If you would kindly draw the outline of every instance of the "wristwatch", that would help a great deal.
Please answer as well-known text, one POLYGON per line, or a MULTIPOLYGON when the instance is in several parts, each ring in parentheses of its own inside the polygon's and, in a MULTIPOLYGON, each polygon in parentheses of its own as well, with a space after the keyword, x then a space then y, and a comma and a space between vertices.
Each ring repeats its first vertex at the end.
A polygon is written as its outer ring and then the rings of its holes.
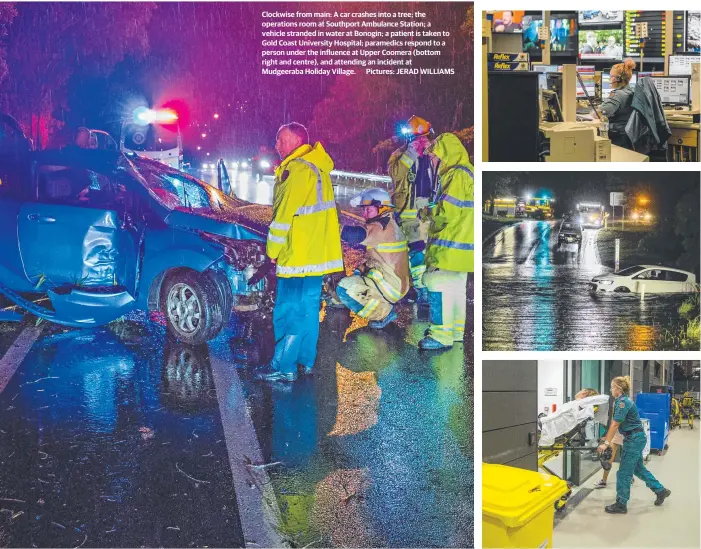
POLYGON ((610 442, 607 440, 605 440, 604 443, 606 446, 610 446, 610 442))

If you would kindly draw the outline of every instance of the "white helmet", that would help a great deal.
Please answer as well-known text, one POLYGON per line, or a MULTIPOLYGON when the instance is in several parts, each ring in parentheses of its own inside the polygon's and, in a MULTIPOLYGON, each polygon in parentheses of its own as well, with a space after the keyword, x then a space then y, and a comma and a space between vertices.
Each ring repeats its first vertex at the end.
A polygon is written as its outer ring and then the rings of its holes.
POLYGON ((383 206, 393 208, 394 206, 391 202, 391 198, 388 192, 382 189, 374 188, 364 190, 358 195, 351 199, 350 204, 352 207, 365 206, 383 206))

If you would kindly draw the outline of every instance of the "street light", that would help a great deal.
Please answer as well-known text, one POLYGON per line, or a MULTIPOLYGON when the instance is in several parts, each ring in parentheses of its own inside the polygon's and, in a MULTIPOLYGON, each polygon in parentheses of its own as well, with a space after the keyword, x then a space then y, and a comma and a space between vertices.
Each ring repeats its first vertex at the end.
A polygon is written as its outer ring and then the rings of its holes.
POLYGON ((201 136, 203 139, 207 137, 207 133, 202 133, 201 136))
POLYGON ((214 119, 219 119, 219 114, 217 113, 216 112, 213 116, 214 119))

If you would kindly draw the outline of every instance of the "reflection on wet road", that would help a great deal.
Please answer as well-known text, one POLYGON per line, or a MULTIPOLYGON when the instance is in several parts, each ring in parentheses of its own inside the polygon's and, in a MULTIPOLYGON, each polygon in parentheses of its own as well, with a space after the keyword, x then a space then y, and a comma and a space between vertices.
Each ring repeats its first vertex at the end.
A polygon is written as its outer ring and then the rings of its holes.
POLYGON ((658 338, 662 330, 673 327, 681 297, 648 297, 642 302, 636 296, 592 297, 588 292, 588 283, 594 276, 612 271, 600 263, 597 247, 597 229, 584 229, 581 246, 570 244, 559 246, 557 240, 560 221, 525 221, 506 228, 488 240, 483 249, 483 350, 653 350, 661 348, 658 338))
POLYGON ((11 535, 12 546, 75 547, 84 542, 87 547, 184 546, 195 545, 242 546, 242 536, 214 388, 207 360, 207 349, 191 350, 170 342, 162 347, 163 333, 154 338, 137 334, 118 334, 109 328, 50 336, 37 342, 0 398, 0 497, 17 501, 0 501, 0 507, 7 510, 0 523, 11 535))
POLYGON ((463 344, 441 354, 422 354, 415 348, 427 324, 415 321, 409 306, 400 313, 401 324, 376 333, 366 328, 352 332, 342 344, 350 319, 346 311, 329 310, 323 323, 315 376, 300 379, 294 385, 266 385, 251 381, 251 364, 267 361, 272 336, 264 319, 251 331, 239 329, 252 318, 237 317, 211 344, 194 349, 166 340, 163 328, 137 316, 101 329, 44 336, 35 343, 0 398, 0 531, 9 534, 10 546, 130 547, 141 546, 254 546, 242 517, 257 509, 242 509, 239 490, 251 490, 251 477, 235 478, 230 443, 241 444, 241 438, 230 430, 234 386, 222 386, 222 379, 234 376, 255 432, 252 439, 263 462, 256 462, 254 449, 243 446, 244 470, 266 470, 279 512, 278 533, 293 546, 471 546, 473 537, 472 380, 463 361, 463 344))

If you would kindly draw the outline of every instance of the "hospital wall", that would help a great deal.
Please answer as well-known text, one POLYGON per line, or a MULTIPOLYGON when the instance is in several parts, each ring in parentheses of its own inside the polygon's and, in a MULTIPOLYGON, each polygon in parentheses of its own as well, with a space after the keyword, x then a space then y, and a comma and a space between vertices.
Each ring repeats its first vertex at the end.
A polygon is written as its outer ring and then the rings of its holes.
POLYGON ((538 361, 484 361, 482 422, 483 436, 483 462, 502 464, 537 471, 537 426, 538 388, 538 361))
POLYGON ((553 404, 559 408, 565 401, 565 389, 564 385, 565 381, 565 366, 563 360, 538 360, 538 414, 545 412, 546 407, 551 414, 553 404))

